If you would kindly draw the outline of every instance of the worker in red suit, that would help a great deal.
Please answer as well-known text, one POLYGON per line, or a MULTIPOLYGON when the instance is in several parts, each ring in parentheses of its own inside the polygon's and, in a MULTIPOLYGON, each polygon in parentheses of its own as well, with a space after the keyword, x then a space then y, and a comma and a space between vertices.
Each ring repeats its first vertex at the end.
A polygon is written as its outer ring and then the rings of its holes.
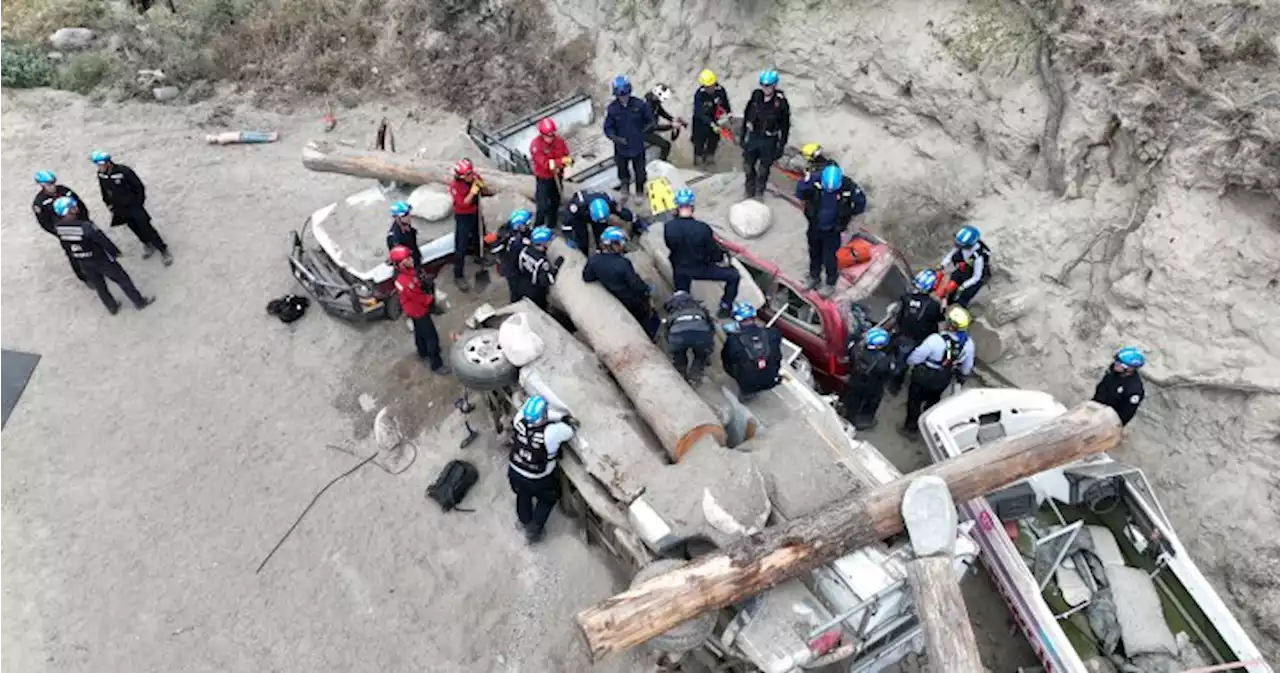
POLYGON ((439 337, 431 315, 432 307, 434 303, 434 289, 429 279, 424 280, 415 267, 411 251, 406 246, 394 246, 389 253, 390 262, 398 269, 395 284, 403 314, 412 320, 415 343, 418 355, 429 363, 432 372, 441 375, 448 375, 452 371, 442 360, 439 337))
POLYGON ((562 196, 561 184, 563 172, 572 162, 567 146, 563 138, 558 134, 555 122, 549 118, 544 118, 536 124, 539 134, 530 142, 530 153, 533 172, 536 180, 535 197, 536 213, 533 227, 544 226, 554 230, 554 223, 560 207, 562 196))
POLYGON ((454 179, 450 184, 449 191, 452 201, 455 220, 455 248, 453 268, 455 283, 459 290, 466 292, 470 290, 470 285, 464 274, 466 254, 475 246, 478 253, 480 242, 480 201, 482 197, 490 196, 494 193, 486 186, 470 160, 462 159, 455 164, 454 179))

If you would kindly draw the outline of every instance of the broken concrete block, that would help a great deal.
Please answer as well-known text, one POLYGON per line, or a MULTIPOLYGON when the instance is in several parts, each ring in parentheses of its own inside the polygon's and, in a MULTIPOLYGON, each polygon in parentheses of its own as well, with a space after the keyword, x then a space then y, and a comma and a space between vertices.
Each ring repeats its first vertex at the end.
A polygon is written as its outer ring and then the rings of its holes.
POLYGON ((913 480, 906 490, 902 504, 902 514, 916 557, 953 556, 958 522, 957 512, 946 482, 938 476, 923 476, 913 480))
POLYGON ((163 86, 161 87, 156 87, 152 89, 153 96, 157 101, 164 102, 176 99, 180 94, 181 92, 179 88, 175 86, 163 86))
POLYGON ((739 235, 747 239, 759 237, 771 227, 772 214, 768 206, 756 200, 748 199, 731 206, 729 213, 729 220, 731 228, 739 235))
POLYGON ((60 51, 69 51, 85 49, 91 44, 95 36, 94 32, 88 28, 78 27, 65 27, 57 30, 47 39, 54 49, 60 51))
POLYGON ((413 215, 428 221, 437 221, 445 219, 452 214, 452 202, 443 185, 435 184, 425 184, 414 189, 407 199, 413 210, 413 215))

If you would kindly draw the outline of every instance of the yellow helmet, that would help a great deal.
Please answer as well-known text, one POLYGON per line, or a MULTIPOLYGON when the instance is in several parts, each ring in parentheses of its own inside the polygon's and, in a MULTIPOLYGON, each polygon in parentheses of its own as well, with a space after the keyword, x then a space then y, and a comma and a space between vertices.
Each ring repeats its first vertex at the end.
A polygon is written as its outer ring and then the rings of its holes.
POLYGON ((698 80, 701 86, 705 86, 707 87, 715 85, 717 81, 717 78, 714 72, 708 69, 703 69, 698 76, 698 80))
POLYGON ((970 326, 971 320, 971 315, 964 307, 954 306, 947 311, 946 317, 949 324, 957 330, 965 330, 970 326))
POLYGON ((820 144, 816 143, 807 143, 802 147, 801 152, 803 158, 807 161, 811 161, 822 154, 822 148, 820 144))

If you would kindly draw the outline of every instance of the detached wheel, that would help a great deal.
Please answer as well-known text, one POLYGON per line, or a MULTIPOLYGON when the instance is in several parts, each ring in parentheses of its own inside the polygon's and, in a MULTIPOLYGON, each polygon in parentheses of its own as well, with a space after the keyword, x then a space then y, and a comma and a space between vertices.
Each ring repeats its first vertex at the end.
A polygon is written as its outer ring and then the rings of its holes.
POLYGON ((518 379, 518 370, 504 355, 498 342, 498 329, 480 329, 466 332, 459 338, 451 351, 451 362, 455 377, 466 387, 478 392, 485 392, 501 389, 516 383, 518 379))
MULTIPOLYGON (((680 624, 648 641, 649 645, 661 651, 676 654, 682 654, 696 649, 710 637, 716 625, 717 617, 716 612, 709 612, 680 624)), ((658 559, 642 568, 634 577, 630 586, 634 587, 644 581, 684 565, 685 561, 670 559, 658 559)))

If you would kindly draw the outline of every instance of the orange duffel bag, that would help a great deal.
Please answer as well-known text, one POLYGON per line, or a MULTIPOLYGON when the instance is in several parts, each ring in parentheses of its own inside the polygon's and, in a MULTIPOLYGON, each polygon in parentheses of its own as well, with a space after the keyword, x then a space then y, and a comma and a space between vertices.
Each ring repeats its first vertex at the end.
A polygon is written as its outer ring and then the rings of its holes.
POLYGON ((837 250, 837 263, 840 270, 869 262, 872 257, 873 246, 869 241, 855 236, 851 241, 837 250))

